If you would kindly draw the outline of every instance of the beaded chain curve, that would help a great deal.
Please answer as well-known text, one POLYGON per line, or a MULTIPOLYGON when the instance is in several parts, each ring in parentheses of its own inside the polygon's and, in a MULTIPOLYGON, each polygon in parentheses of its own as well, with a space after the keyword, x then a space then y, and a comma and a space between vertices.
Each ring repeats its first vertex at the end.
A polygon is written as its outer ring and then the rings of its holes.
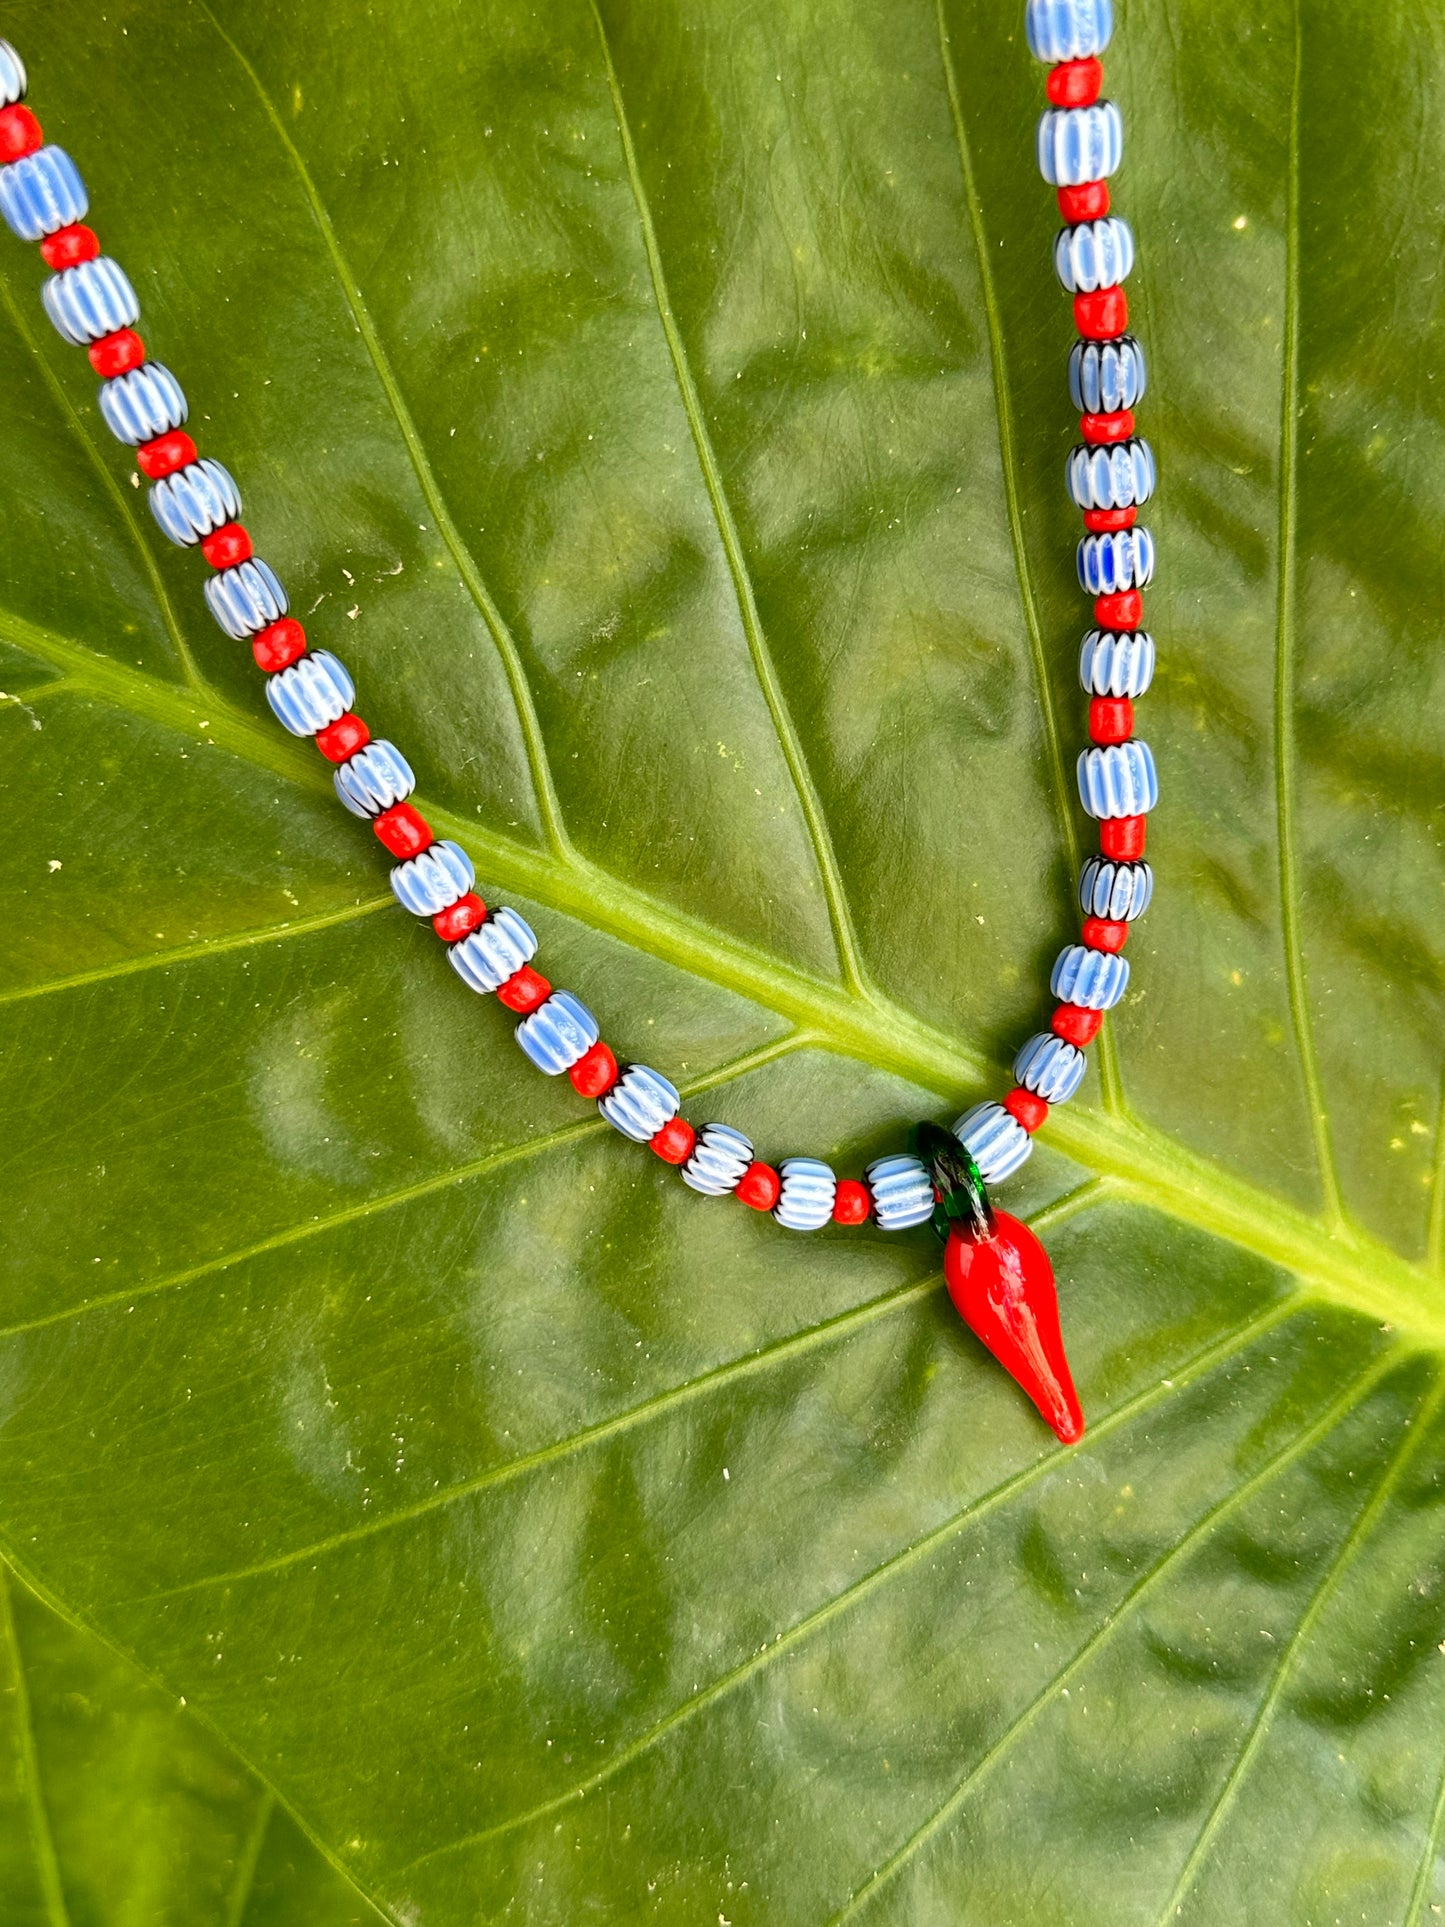
MULTIPOLYGON (((518 1014, 516 1043, 544 1074, 567 1077, 621 1134, 648 1146, 702 1195, 734 1195, 795 1231, 871 1221, 889 1231, 937 1220, 940 1162, 902 1153, 872 1161, 861 1180, 839 1179, 824 1161, 803 1157, 763 1163, 741 1131, 713 1121, 696 1130, 681 1117, 678 1090, 652 1067, 619 1063, 585 1005, 532 968, 537 938, 516 911, 483 904, 470 858, 456 842, 437 838, 410 801, 415 777, 401 752, 353 713, 354 683, 334 654, 311 646, 273 569, 253 551, 233 477, 183 430, 189 411, 181 386, 135 333, 140 309, 128 278, 83 222, 89 198, 73 161, 45 138, 25 99, 27 72, 13 46, 0 39, 0 214, 19 238, 36 242, 52 274, 40 291, 45 310, 65 341, 85 348, 101 383, 99 409, 117 440, 134 447, 156 521, 175 544, 198 548, 215 573, 202 585, 209 610, 228 637, 250 643, 272 712, 291 734, 311 737, 330 764, 340 802, 370 825, 395 859, 390 884, 403 907, 430 921, 460 979, 518 1014)), ((1049 980, 1057 1005, 1049 1031, 1030 1036, 1014 1058, 1015 1085, 1002 1100, 976 1104, 952 1128, 986 1185, 1002 1182, 1022 1165, 1051 1106, 1069 1099, 1085 1074, 1084 1050, 1125 990, 1130 969, 1120 950, 1153 891, 1144 852, 1146 815, 1158 793, 1150 749, 1133 738, 1133 702, 1150 684, 1156 650, 1142 623, 1142 589, 1154 572, 1154 542, 1136 515, 1155 487, 1150 445, 1135 436, 1133 409, 1146 384, 1142 349, 1128 330, 1124 281, 1135 257, 1131 228, 1111 213, 1108 180, 1122 157, 1120 110, 1101 96, 1101 54, 1112 30, 1112 0, 1027 0, 1026 33, 1033 55, 1051 65, 1036 154, 1066 222, 1054 245, 1055 270, 1071 295, 1078 334, 1067 372, 1083 440, 1066 461, 1067 489, 1084 516, 1076 567, 1096 620, 1083 640, 1079 674, 1089 697, 1089 746, 1077 761, 1082 807, 1100 822, 1100 852, 1082 866, 1082 939, 1061 951, 1049 980)))

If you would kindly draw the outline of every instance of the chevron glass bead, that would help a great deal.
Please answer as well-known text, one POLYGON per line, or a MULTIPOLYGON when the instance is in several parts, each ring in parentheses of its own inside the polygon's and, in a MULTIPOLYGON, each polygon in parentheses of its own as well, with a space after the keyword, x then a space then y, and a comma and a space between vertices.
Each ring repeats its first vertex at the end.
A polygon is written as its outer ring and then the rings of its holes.
POLYGON ((679 1096, 673 1085, 659 1073, 647 1066, 634 1064, 626 1067, 618 1081, 598 1102, 599 1111, 615 1129, 635 1141, 646 1143, 679 1111, 679 1096))
POLYGON ((1017 1083, 1052 1105, 1064 1102, 1074 1094, 1085 1073, 1086 1061, 1083 1051, 1053 1033, 1037 1033, 1026 1041, 1015 1057, 1013 1068, 1017 1083))
POLYGON ((1155 555, 1152 537, 1146 528, 1137 527, 1085 535, 1078 544, 1076 563, 1079 582, 1088 595, 1096 597, 1147 586, 1153 576, 1155 555))
POLYGON ((771 1214, 783 1227, 799 1231, 813 1231, 830 1222, 837 1188, 836 1175, 826 1163, 811 1158, 801 1157, 784 1160, 778 1168, 781 1184, 780 1194, 771 1214))
POLYGON ((733 1192, 753 1160, 753 1146, 745 1135, 726 1125, 710 1122, 699 1131, 691 1156, 681 1168, 682 1180, 701 1195, 720 1196, 733 1192))
POLYGON ((1031 1136, 1002 1105, 992 1101, 985 1101, 975 1106, 954 1122, 953 1132, 973 1158, 986 1185, 996 1184, 1010 1176, 1027 1160, 1032 1148, 1031 1136))
POLYGON ((1077 340, 1070 352, 1068 364, 1069 391, 1074 407, 1082 413, 1113 413, 1134 408, 1146 391, 1146 368, 1142 347, 1132 335, 1125 334, 1109 341, 1077 340))
POLYGON ((530 927, 517 913, 505 906, 492 913, 474 932, 447 950, 448 959, 467 986, 480 994, 492 993, 517 973, 536 954, 537 940, 530 927))
POLYGON ((1072 449, 1066 461, 1066 483, 1070 496, 1080 509, 1113 509, 1141 505, 1153 495, 1156 479, 1154 458, 1148 441, 1138 437, 1107 445, 1080 445, 1072 449))
POLYGON ((286 614, 289 604, 284 589, 268 564, 257 556, 235 566, 223 570, 203 582, 203 591, 212 615, 225 633, 237 640, 244 640, 286 614))
POLYGON ((1070 945, 1060 952, 1051 974, 1050 987, 1052 994, 1061 1002, 1096 1010, 1107 1010, 1117 1005, 1126 990, 1130 966, 1124 955, 1099 951, 1080 945, 1070 945))
POLYGON ((438 840, 416 857, 393 867, 390 876, 391 888, 402 906, 417 916, 430 917, 447 908, 470 890, 475 880, 475 872, 470 858, 461 846, 451 840, 438 840))
POLYGON ((1028 0, 1025 18, 1026 36, 1031 52, 1041 62, 1052 64, 1086 58, 1100 54, 1108 44, 1112 31, 1112 0, 1028 0))
POLYGON ((1037 136, 1037 161, 1044 180, 1055 187, 1072 186, 1108 177, 1116 170, 1122 157, 1123 129, 1118 107, 1111 101, 1101 101, 1087 107, 1046 110, 1039 122, 1037 136))
POLYGON ((1132 270, 1135 254, 1132 232, 1127 221, 1112 216, 1064 228, 1056 236, 1054 254, 1056 273, 1069 293, 1089 292, 1122 283, 1132 270))
POLYGON ((42 284, 41 295, 47 314, 62 337, 72 345, 85 346, 119 330, 132 327, 139 318, 139 305, 130 283, 119 264, 107 256, 99 256, 53 276, 42 284))
POLYGON ((185 425, 189 405, 177 380, 163 364, 148 361, 132 371, 101 383, 98 397, 101 414, 114 436, 125 445, 136 446, 185 425))
POLYGON ((1082 867, 1079 885, 1079 900, 1085 915, 1115 922, 1130 922, 1144 913, 1153 895, 1153 872, 1146 861, 1126 861, 1091 856, 1082 867))
POLYGON ((350 709, 355 693, 351 679, 341 663, 329 652, 318 650, 308 653, 286 669, 268 678, 264 687, 267 700, 279 721, 292 733, 299 736, 314 735, 350 709))
POLYGON ((0 108, 13 105, 24 99, 27 91, 27 75, 23 61, 17 51, 8 40, 0 39, 0 108))
POLYGON ((19 239, 35 242, 52 233, 82 220, 88 205, 88 196, 78 171, 68 155, 58 147, 44 145, 35 152, 0 169, 0 214, 19 239))
POLYGON ((1080 657, 1080 682, 1091 695, 1116 698, 1137 698, 1147 691, 1152 680, 1155 663, 1155 645, 1151 634, 1141 630, 1124 633, 1091 629, 1083 638, 1080 657))
POLYGON ((1081 753, 1077 765, 1077 778, 1082 805, 1089 816, 1099 819, 1142 816, 1152 809, 1158 801, 1158 782, 1149 745, 1136 739, 1122 743, 1093 747, 1081 753))
POLYGON ((239 519, 242 509, 241 496, 231 475, 220 463, 205 457, 154 483, 149 492, 150 509, 164 532, 178 545, 190 547, 228 522, 239 519))
POLYGON ((415 779, 412 770, 396 746, 386 739, 375 739, 335 769, 333 780, 339 799, 355 816, 369 818, 403 800, 414 791, 415 779))
POLYGON ((517 1043, 535 1066, 549 1076, 559 1075, 571 1068, 598 1041, 598 1027, 590 1012, 569 992, 557 989, 530 1015, 517 1025, 514 1034, 517 1043))
POLYGON ((880 1229, 887 1231, 906 1230, 925 1223, 931 1218, 935 1202, 930 1176, 924 1165, 912 1155, 900 1154, 876 1160, 865 1170, 865 1181, 872 1196, 874 1217, 880 1229))

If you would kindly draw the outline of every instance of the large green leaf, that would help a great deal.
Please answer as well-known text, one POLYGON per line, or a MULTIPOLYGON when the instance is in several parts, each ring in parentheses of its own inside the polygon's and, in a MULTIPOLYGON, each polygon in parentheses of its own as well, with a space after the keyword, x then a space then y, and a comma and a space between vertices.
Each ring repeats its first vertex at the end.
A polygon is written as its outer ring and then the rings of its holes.
MULTIPOLYGON (((210 1921, 515 1921, 1068 1923, 1427 1922, 1445 1903, 1445 1557, 1439 1480, 1442 1292, 1439 522, 1445 499, 1438 220, 1445 191, 1445 31, 1419 8, 1131 6, 1109 62, 1129 131, 1119 196, 1143 248, 1130 295, 1153 369, 1144 419, 1161 457, 1160 675, 1143 714, 1166 791, 1150 839, 1161 882, 1099 1070, 1009 1193, 1053 1248, 1090 1436, 1064 1454, 948 1310, 928 1236, 788 1235, 746 1211, 702 1203, 530 1069, 387 893, 381 853, 335 806, 316 756, 273 728, 247 657, 204 618, 195 563, 158 540, 77 356, 49 336, 19 244, 4 257, 3 688, 12 797, 3 1004, 9 1071, 0 1543, 17 1574, 0 1847, 16 1920, 83 1923, 210 1921), (281 1816, 269 1880, 245 1887, 266 1802, 281 1816), (78 1692, 113 1736, 73 1733, 78 1692)), ((119 0, 102 14, 14 0, 38 113, 86 171, 98 228, 137 280, 150 342, 187 384, 200 439, 242 478, 250 523, 314 631, 357 670, 364 713, 414 758, 426 807, 540 930, 548 972, 584 995, 620 1051, 652 1060, 764 1147, 860 1162, 1001 1078, 1010 1048, 1040 1020, 1082 836, 1068 768, 1080 731, 1061 302, 1030 142, 1041 91, 1015 6, 978 0, 488 0, 481 6, 119 0)))

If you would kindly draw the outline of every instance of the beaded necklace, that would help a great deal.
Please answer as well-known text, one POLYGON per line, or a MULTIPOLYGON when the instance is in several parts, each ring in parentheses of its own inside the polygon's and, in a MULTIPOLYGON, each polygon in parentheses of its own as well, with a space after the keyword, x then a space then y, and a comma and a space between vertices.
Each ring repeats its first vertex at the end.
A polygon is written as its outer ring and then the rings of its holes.
POLYGON ((1050 67, 1036 156, 1066 223, 1054 242, 1054 268, 1072 299, 1078 338, 1069 354, 1068 380, 1083 439, 1066 460, 1067 489, 1084 516, 1076 569, 1095 616, 1079 655, 1091 744, 1077 759, 1081 804, 1100 824, 1100 851, 1081 872, 1082 939, 1060 951, 1049 980, 1057 1004, 1049 1030, 1029 1037, 1013 1060, 1014 1088, 969 1110, 947 1131, 929 1121, 915 1126, 911 1151, 875 1159, 858 1181, 809 1156, 762 1162, 743 1133, 724 1123, 688 1124, 673 1084, 646 1064, 619 1063, 587 1007, 532 968, 537 938, 517 912, 481 901, 471 860, 456 842, 437 838, 410 800, 415 778, 402 753, 353 713, 354 683, 334 654, 311 646, 274 571, 253 550, 234 479, 184 432, 188 404, 173 374, 146 356, 132 284, 83 220, 89 200, 75 165, 24 106, 27 72, 14 47, 0 39, 0 214, 19 238, 36 242, 52 274, 40 289, 44 308, 63 339, 88 350, 106 426, 135 451, 156 520, 175 544, 198 547, 214 573, 202 584, 209 610, 228 637, 250 643, 275 718, 333 763, 336 794, 396 859, 390 883, 402 906, 431 923, 461 981, 517 1014, 516 1043, 543 1074, 567 1078, 616 1130, 679 1168, 684 1183, 707 1197, 734 1196, 795 1232, 870 1221, 889 1232, 931 1223, 945 1241, 944 1274, 956 1309, 1068 1444, 1085 1426, 1063 1348, 1051 1262, 1029 1228, 991 1206, 988 1190, 1019 1170, 1048 1111, 1074 1094, 1085 1072, 1085 1049, 1128 985, 1127 928, 1149 903, 1153 874, 1143 858, 1146 814, 1158 796, 1149 747, 1133 738, 1133 700, 1149 687, 1156 651, 1142 623, 1142 588, 1154 574, 1153 540, 1136 515, 1155 487, 1154 456, 1134 431, 1133 407, 1146 385, 1142 350, 1129 332, 1124 285, 1135 255, 1130 227, 1111 213, 1108 180, 1122 157, 1122 123, 1117 105, 1101 98, 1101 54, 1112 32, 1112 0, 1025 0, 1029 48, 1050 67))

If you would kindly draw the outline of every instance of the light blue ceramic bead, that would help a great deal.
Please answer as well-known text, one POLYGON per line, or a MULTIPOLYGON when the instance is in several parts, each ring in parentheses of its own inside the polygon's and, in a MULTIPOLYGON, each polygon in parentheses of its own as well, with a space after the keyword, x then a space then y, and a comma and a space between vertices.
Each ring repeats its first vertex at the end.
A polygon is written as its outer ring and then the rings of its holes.
POLYGON ((335 769, 333 780, 339 798, 352 813, 361 818, 371 818, 408 797, 415 787, 414 774, 399 750, 387 739, 375 739, 335 769))
POLYGON ((312 736, 349 710, 355 694, 352 681, 342 664, 331 653, 317 649, 265 681, 265 693, 276 717, 293 735, 312 736))
POLYGON ((681 1168, 682 1179, 695 1191, 708 1196, 720 1196, 732 1193, 753 1161, 753 1146, 745 1135, 726 1125, 710 1122, 698 1132, 692 1154, 681 1168))
POLYGON ((448 959, 464 982, 479 994, 493 993, 536 954, 537 941, 531 929, 517 913, 505 906, 492 913, 479 927, 460 942, 447 948, 448 959))
POLYGON ((668 1080, 647 1066, 634 1064, 626 1067, 616 1084, 598 1100, 598 1109, 611 1125, 624 1135, 638 1142, 647 1142, 678 1113, 679 1095, 668 1080))
POLYGON ((1093 747, 1080 754, 1076 770, 1082 806, 1090 816, 1100 819, 1141 815, 1153 809, 1158 799, 1157 774, 1148 745, 1137 739, 1122 743, 1093 747))
POLYGON ((1016 1056, 1013 1067, 1016 1082, 1051 1104, 1063 1103, 1074 1094, 1085 1073, 1087 1059, 1080 1049, 1052 1033, 1038 1033, 1027 1040, 1016 1056))
POLYGON ((61 228, 83 220, 89 201, 81 176, 69 156, 59 147, 46 145, 31 154, 0 169, 0 214, 20 240, 38 241, 61 228))
POLYGON ((439 840, 417 856, 392 868, 390 879, 392 888, 402 906, 417 916, 432 917, 470 891, 475 881, 475 871, 470 858, 461 846, 451 840, 439 840))
POLYGON ((1154 575, 1155 552, 1151 534, 1147 529, 1138 526, 1128 529, 1087 534, 1078 543, 1076 562, 1079 581, 1086 593, 1094 597, 1146 586, 1154 575))
POLYGON ((1129 966, 1126 958, 1119 954, 1094 950, 1081 945, 1071 945, 1060 951, 1051 975, 1050 987, 1054 996, 1061 1001, 1088 1009, 1107 1010, 1117 1005, 1124 994, 1128 982, 1129 966))
POLYGON ((1071 186, 1105 178, 1116 170, 1122 157, 1123 136, 1122 121, 1116 104, 1106 100, 1084 107, 1047 110, 1040 119, 1037 137, 1038 165, 1045 181, 1054 186, 1071 186))
POLYGON ((1082 867, 1079 886, 1079 900, 1086 915, 1118 922, 1132 921, 1144 913, 1152 896, 1154 873, 1146 861, 1130 862, 1092 856, 1082 867))
POLYGON ((241 497, 232 476, 220 463, 204 457, 154 483, 148 495, 151 510, 162 529, 176 544, 189 547, 241 514, 241 497))
POLYGON ((958 1119, 953 1126, 954 1133, 973 1157, 986 1184, 997 1184, 1011 1175, 1028 1159, 1033 1141, 1016 1119, 997 1102, 987 1101, 975 1106, 958 1119))
POLYGON ((1135 407, 1146 391, 1146 368, 1142 347, 1132 335, 1126 334, 1110 341, 1077 340, 1070 352, 1068 364, 1069 391, 1075 409, 1089 413, 1112 413, 1135 407))
POLYGON ((25 97, 28 82, 24 64, 19 54, 8 40, 0 39, 0 107, 14 105, 25 97))
POLYGON ((771 1214, 786 1228, 801 1231, 811 1231, 821 1228, 831 1220, 837 1185, 836 1175, 825 1162, 809 1158, 792 1158, 784 1161, 779 1167, 781 1186, 779 1198, 771 1214))
POLYGON ((881 1230, 900 1231, 925 1223, 932 1215, 934 1200, 930 1176, 923 1164, 911 1155, 901 1154, 876 1160, 867 1167, 864 1176, 872 1197, 874 1217, 881 1230))
POLYGON ((1151 448, 1143 438, 1132 438, 1124 442, 1107 445, 1079 445, 1072 450, 1066 461, 1066 482, 1070 496, 1081 509, 1113 509, 1141 505, 1152 496, 1157 476, 1151 448))
POLYGON ((1123 283, 1131 271, 1135 256, 1133 236, 1128 223, 1120 218, 1111 216, 1062 229, 1055 239, 1054 256, 1056 271, 1065 289, 1070 293, 1089 292, 1123 283))
POLYGON ((103 382, 99 390, 100 412, 114 436, 123 443, 134 447, 183 426, 189 413, 185 395, 173 374, 161 364, 148 361, 136 369, 103 382))
POLYGON ((1080 660, 1080 678, 1083 688, 1093 695, 1132 699, 1146 692, 1153 678, 1155 662, 1155 645, 1151 635, 1144 631, 1125 633, 1091 630, 1083 638, 1080 660))
MULTIPOLYGON (((222 630, 234 639, 242 641, 286 614, 289 604, 284 589, 269 565, 258 557, 253 558, 223 570, 203 582, 203 589, 208 606, 222 630)), ((273 677, 267 689, 276 685, 273 677)))
POLYGON ((1025 23, 1028 44, 1036 59, 1051 64, 1098 55, 1107 46, 1112 32, 1112 0, 1028 0, 1025 23))
POLYGON ((139 306, 130 282, 115 260, 102 255, 50 277, 42 286, 41 293, 45 309, 58 332, 72 345, 85 346, 117 330, 132 327, 139 318, 139 306))
POLYGON ((556 1077, 569 1069, 598 1041, 598 1027, 590 1012, 569 992, 557 989, 541 1005, 517 1025, 514 1034, 519 1047, 544 1074, 556 1077))

